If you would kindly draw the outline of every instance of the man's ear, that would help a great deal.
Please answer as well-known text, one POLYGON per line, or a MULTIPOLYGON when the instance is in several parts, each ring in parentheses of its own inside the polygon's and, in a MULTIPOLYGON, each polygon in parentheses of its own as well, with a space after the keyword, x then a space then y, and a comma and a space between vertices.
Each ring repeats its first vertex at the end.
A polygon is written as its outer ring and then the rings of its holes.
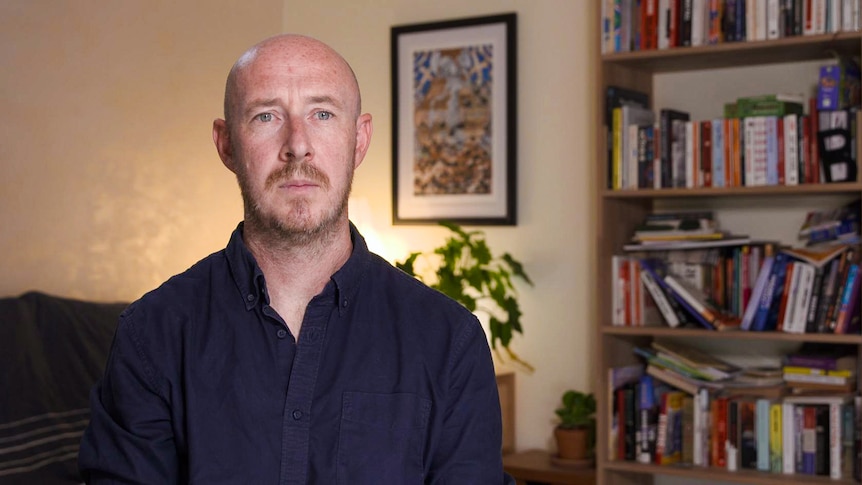
POLYGON ((223 119, 216 119, 213 123, 213 140, 219 155, 224 165, 233 172, 236 173, 235 161, 233 155, 233 149, 230 136, 230 131, 225 120, 223 119))
POLYGON ((371 114, 366 113, 359 116, 357 120, 356 145, 354 155, 354 168, 358 167, 363 160, 369 147, 373 131, 373 126, 371 114))

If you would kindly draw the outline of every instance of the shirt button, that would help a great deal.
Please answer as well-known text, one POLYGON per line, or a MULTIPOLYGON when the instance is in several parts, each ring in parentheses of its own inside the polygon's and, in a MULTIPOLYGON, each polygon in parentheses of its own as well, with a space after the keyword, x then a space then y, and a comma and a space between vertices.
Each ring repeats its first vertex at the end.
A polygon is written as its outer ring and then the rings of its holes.
POLYGON ((286 337, 287 333, 288 332, 284 329, 279 329, 277 332, 277 337, 280 339, 282 339, 286 337))
POLYGON ((342 302, 342 306, 346 308, 348 305, 348 300, 346 299, 345 298, 342 302))
POLYGON ((292 412, 292 416, 294 418, 292 419, 299 420, 302 418, 303 414, 300 410, 295 410, 292 412))
POLYGON ((253 294, 248 294, 246 298, 247 300, 247 301, 251 302, 254 301, 255 298, 253 294))

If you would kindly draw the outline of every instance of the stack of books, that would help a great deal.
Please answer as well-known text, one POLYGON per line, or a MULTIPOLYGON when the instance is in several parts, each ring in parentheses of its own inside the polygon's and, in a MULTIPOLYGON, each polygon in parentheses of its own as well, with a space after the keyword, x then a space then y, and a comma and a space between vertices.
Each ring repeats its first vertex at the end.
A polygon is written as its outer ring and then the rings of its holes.
POLYGON ((751 241, 747 236, 733 235, 721 230, 712 211, 699 211, 697 212, 674 212, 649 214, 641 224, 636 227, 632 239, 632 244, 626 246, 625 250, 642 250, 700 248, 717 247, 729 245, 742 245, 751 241))
POLYGON ((654 340, 649 348, 637 347, 633 350, 647 361, 646 373, 667 384, 690 394, 696 394, 700 388, 719 389, 723 387, 722 382, 730 380, 741 372, 741 368, 695 348, 669 341, 654 340))
POLYGON ((812 211, 808 212, 805 220, 798 233, 799 240, 804 240, 806 245, 813 245, 838 242, 848 244, 858 243, 860 239, 860 202, 856 200, 837 209, 812 211))
POLYGON ((856 388, 856 374, 857 358, 855 354, 836 354, 834 349, 828 352, 810 345, 797 352, 785 356, 783 368, 783 378, 788 388, 795 393, 819 392, 838 393, 853 392, 856 388))

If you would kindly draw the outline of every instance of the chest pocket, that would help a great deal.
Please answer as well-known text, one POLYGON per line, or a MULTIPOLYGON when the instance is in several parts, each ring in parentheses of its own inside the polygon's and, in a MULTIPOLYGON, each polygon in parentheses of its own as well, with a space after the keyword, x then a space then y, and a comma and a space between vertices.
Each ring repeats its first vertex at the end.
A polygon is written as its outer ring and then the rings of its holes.
POLYGON ((382 394, 359 392, 345 392, 343 396, 342 414, 339 435, 337 466, 337 484, 344 485, 395 483, 406 485, 423 483, 423 448, 426 438, 432 401, 412 394, 382 394))

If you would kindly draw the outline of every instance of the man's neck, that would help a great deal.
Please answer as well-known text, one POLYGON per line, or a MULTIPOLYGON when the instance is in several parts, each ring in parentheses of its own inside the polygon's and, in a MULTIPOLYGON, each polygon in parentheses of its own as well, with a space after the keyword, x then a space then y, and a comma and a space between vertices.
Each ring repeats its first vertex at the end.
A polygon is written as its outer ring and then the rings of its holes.
POLYGON ((298 340, 299 332, 306 307, 313 297, 321 292, 331 277, 349 258, 352 251, 352 243, 348 224, 346 220, 339 229, 326 232, 314 240, 308 241, 301 245, 293 244, 280 240, 276 240, 251 228, 244 230, 244 241, 260 266, 265 278, 271 306, 279 313, 294 336, 298 340))

